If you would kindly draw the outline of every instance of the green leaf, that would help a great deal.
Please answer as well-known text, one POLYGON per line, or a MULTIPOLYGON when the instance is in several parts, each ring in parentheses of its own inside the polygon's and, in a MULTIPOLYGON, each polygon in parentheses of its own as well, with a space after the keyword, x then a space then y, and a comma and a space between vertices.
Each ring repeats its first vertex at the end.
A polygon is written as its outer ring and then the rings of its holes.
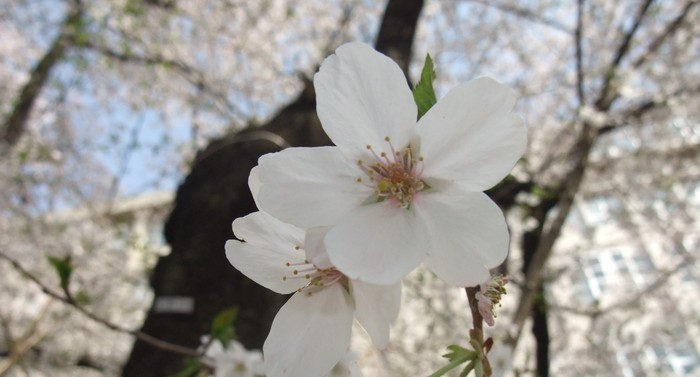
POLYGON ((436 76, 433 65, 433 61, 428 53, 422 70, 420 79, 413 91, 413 95, 418 109, 418 120, 437 102, 437 100, 433 86, 433 81, 436 76))
POLYGON ((475 359, 477 354, 473 351, 462 347, 457 345, 451 345, 446 348, 451 351, 442 356, 450 361, 457 359, 475 359))
POLYGON ((225 348, 227 348, 231 340, 235 339, 236 336, 233 324, 238 314, 238 307, 233 307, 228 309, 224 310, 217 314, 212 323, 211 332, 212 338, 217 339, 222 343, 225 348))
POLYGON ((89 296, 86 292, 81 290, 76 294, 75 295, 74 299, 77 304, 83 306, 88 305, 91 301, 90 297, 89 296))
POLYGON ((61 286, 64 291, 68 292, 69 283, 73 270, 73 266, 71 260, 71 256, 69 255, 62 258, 51 256, 47 257, 49 262, 55 269, 59 277, 61 286))
POLYGON ((188 377, 199 376, 203 366, 199 360, 195 358, 189 358, 185 360, 185 367, 182 371, 170 376, 173 377, 188 377))
POLYGON ((451 351, 442 356, 449 360, 448 364, 429 376, 430 377, 437 377, 442 376, 451 370, 457 367, 461 364, 469 362, 465 370, 469 369, 470 371, 473 367, 473 364, 477 357, 476 352, 469 350, 457 345, 451 345, 446 348, 451 351))

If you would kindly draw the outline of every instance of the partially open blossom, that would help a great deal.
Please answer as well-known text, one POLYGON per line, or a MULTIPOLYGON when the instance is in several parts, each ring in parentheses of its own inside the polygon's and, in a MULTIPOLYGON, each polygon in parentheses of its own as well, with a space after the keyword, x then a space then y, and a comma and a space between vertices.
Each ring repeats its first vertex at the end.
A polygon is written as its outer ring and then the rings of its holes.
POLYGON ((277 314, 263 348, 266 377, 294 376, 321 377, 329 374, 346 353, 349 345, 353 318, 357 319, 370 336, 377 347, 384 348, 388 344, 390 324, 397 318, 400 304, 401 288, 400 282, 388 285, 374 285, 348 278, 330 263, 323 244, 327 229, 318 228, 307 231, 284 223, 262 212, 257 212, 232 222, 235 236, 244 241, 230 240, 226 243, 226 255, 231 264, 254 281, 278 293, 285 294, 296 292, 277 314))
POLYGON ((478 302, 478 309, 485 322, 490 326, 494 326, 496 316, 495 307, 500 305, 502 295, 506 294, 505 286, 508 281, 507 277, 501 275, 490 278, 487 282, 479 285, 480 290, 474 295, 478 302))
POLYGON ((314 79, 317 96, 317 110, 324 129, 337 147, 291 148, 261 157, 257 169, 259 184, 256 200, 261 209, 286 222, 305 228, 330 227, 324 240, 330 260, 347 277, 377 284, 392 284, 423 262, 444 281, 459 286, 473 286, 487 279, 489 269, 500 264, 507 255, 509 236, 502 211, 482 192, 497 183, 509 172, 525 150, 526 131, 521 118, 510 113, 516 99, 511 89, 489 78, 480 78, 455 88, 442 98, 418 121, 416 104, 401 69, 387 57, 360 43, 349 43, 338 48, 335 55, 326 58, 314 79))

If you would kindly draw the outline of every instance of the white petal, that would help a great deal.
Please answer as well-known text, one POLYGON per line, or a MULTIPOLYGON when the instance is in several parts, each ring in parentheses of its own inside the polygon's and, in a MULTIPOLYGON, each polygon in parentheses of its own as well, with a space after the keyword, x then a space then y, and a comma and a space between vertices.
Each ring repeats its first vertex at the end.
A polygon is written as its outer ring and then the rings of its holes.
POLYGON ((254 166, 251 170, 249 174, 248 182, 249 188, 257 208, 260 209, 258 202, 258 196, 260 189, 261 183, 259 177, 259 173, 258 166, 254 166))
POLYGON ((394 284, 419 264, 423 260, 429 244, 425 227, 413 211, 399 208, 388 202, 362 206, 343 218, 327 234, 325 242, 331 262, 348 277, 375 284, 394 284))
POLYGON ((353 297, 355 301, 355 317, 370 336, 375 346, 380 349, 384 349, 388 345, 390 327, 394 322, 398 316, 401 302, 401 283, 400 281, 391 285, 378 285, 370 284, 355 280, 350 281, 353 297))
POLYGON ((306 235, 305 242, 306 258, 319 268, 324 269, 334 267, 330 260, 324 243, 324 239, 330 227, 318 227, 307 230, 306 235))
POLYGON ((226 257, 232 265, 242 273, 257 283, 269 289, 281 294, 286 294, 291 293, 303 286, 307 282, 304 280, 290 279, 283 279, 284 275, 289 275, 286 263, 301 263, 304 259, 303 253, 299 251, 295 253, 282 249, 261 247, 235 240, 228 240, 225 245, 226 253, 226 257))
POLYGON ((246 276, 269 289, 282 294, 290 293, 303 286, 304 281, 282 279, 291 272, 286 263, 303 263, 305 256, 304 251, 300 249, 303 245, 304 230, 282 222, 263 212, 255 212, 233 221, 233 229, 235 236, 247 242, 240 242, 236 240, 228 240, 225 246, 227 258, 232 265, 246 276))
POLYGON ((283 151, 262 156, 259 161, 257 176, 261 183, 258 199, 258 204, 262 210, 286 222, 305 228, 334 224, 339 218, 361 204, 368 197, 372 194, 372 189, 356 181, 363 174, 356 163, 349 162, 337 147, 319 147, 317 148, 290 148, 283 151))
POLYGON ((290 224, 285 223, 263 212, 259 211, 250 214, 244 217, 235 219, 232 225, 234 234, 238 238, 256 246, 289 250, 293 250, 295 246, 303 246, 305 234, 304 230, 290 224))
POLYGON ((417 115, 417 109, 406 79, 398 65, 386 56, 361 43, 344 44, 336 50, 336 54, 329 57, 324 61, 314 78, 314 82, 317 98, 317 112, 324 129, 334 143, 350 153, 364 153, 367 145, 371 145, 378 151, 390 152, 384 138, 389 135, 396 148, 401 149, 407 145, 414 133, 417 115))
POLYGON ((326 377, 363 377, 363 374, 358 366, 357 357, 352 351, 348 351, 344 357, 334 367, 326 377))
POLYGON ((303 292, 295 294, 281 309, 273 321, 272 327, 263 348, 266 373, 267 377, 322 377, 328 373, 345 354, 349 345, 353 317, 352 306, 349 296, 341 285, 333 284, 309 296, 303 292))
POLYGON ((519 116, 510 113, 515 101, 515 95, 511 89, 489 78, 484 77, 456 87, 437 103, 418 123, 418 132, 420 136, 420 153, 424 158, 424 174, 431 178, 455 180, 475 191, 482 191, 493 186, 506 176, 525 151, 527 139, 527 133, 522 120, 519 116))
POLYGON ((453 185, 443 191, 426 195, 423 200, 414 204, 417 212, 425 221, 432 235, 432 243, 425 264, 443 280, 457 286, 473 286, 484 282, 490 277, 489 269, 497 266, 503 262, 508 253, 509 235, 503 214, 496 204, 482 192, 472 193, 453 185))

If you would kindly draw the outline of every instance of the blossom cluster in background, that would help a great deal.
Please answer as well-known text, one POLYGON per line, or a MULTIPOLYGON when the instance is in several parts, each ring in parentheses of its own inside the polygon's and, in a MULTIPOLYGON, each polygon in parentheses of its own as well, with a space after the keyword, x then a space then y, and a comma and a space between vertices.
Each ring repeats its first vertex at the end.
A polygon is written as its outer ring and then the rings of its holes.
MULTIPOLYGON (((261 350, 248 350, 241 344, 233 339, 226 348, 219 340, 214 340, 210 343, 208 337, 203 337, 202 343, 208 345, 204 356, 208 358, 213 362, 213 371, 209 377, 264 377, 265 375, 262 354, 261 350)), ((325 377, 355 377, 362 376, 356 361, 356 357, 352 352, 347 352, 330 371, 325 377)))

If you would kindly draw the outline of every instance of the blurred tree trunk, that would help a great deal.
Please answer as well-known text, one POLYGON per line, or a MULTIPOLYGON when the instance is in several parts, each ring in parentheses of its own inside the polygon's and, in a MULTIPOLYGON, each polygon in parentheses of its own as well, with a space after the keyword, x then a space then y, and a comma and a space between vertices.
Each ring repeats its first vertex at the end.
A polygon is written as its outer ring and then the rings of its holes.
MULTIPOLYGON (((248 348, 261 348, 273 319, 285 298, 252 282, 232 267, 225 258, 224 243, 234 237, 230 226, 233 220, 256 210, 247 183, 249 173, 261 155, 289 146, 312 146, 329 145, 330 141, 322 130, 315 111, 315 95, 312 82, 307 81, 302 92, 296 100, 284 108, 266 125, 245 130, 229 138, 215 141, 198 154, 190 173, 178 190, 174 209, 165 226, 165 236, 172 249, 171 254, 161 259, 156 266, 151 282, 156 299, 141 330, 160 339, 191 347, 198 347, 200 336, 208 333, 212 319, 219 311, 237 305, 240 309, 235 326, 240 341, 248 348), (185 305, 178 309, 168 303, 193 303, 191 311, 185 305)), ((378 49, 394 58, 406 73, 411 57, 411 48, 419 14, 423 5, 423 0, 393 0, 388 3, 376 44, 378 49)), ((123 376, 168 376, 183 369, 183 357, 137 341, 123 370, 123 376)))

